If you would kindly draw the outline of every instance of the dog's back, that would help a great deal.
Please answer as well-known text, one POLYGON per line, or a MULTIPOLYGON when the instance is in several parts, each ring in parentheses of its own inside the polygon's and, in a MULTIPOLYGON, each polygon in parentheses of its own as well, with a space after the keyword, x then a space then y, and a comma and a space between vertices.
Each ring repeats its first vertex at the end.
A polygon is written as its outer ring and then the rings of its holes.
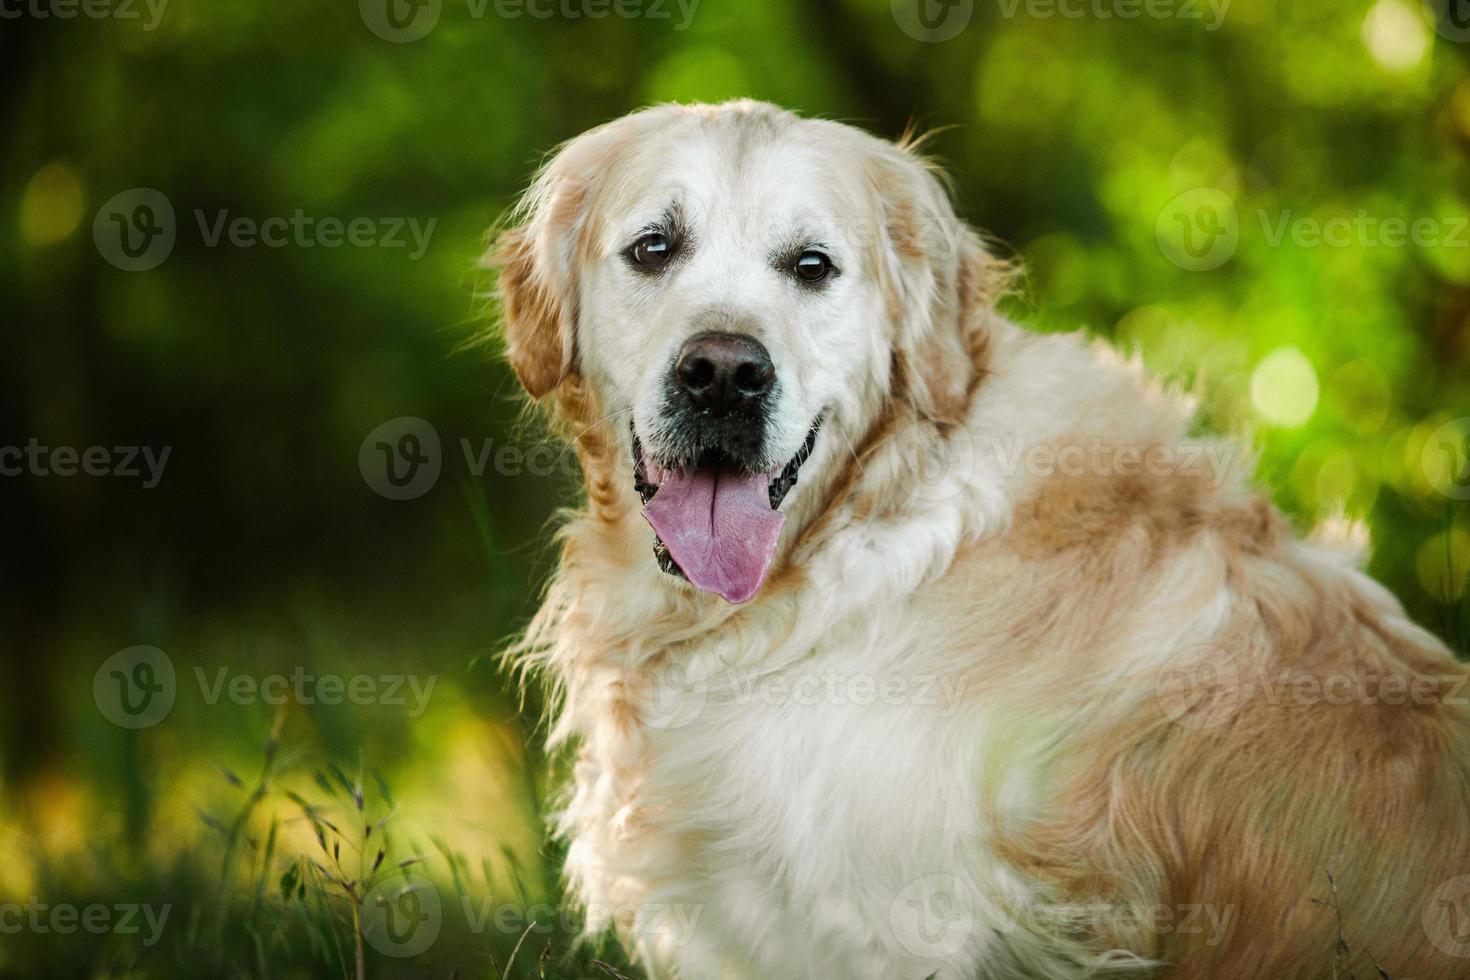
MULTIPOLYGON (((1088 443, 1094 463, 1071 474, 1058 467, 1028 481, 1007 533, 963 551, 947 576, 932 589, 923 618, 957 623, 953 642, 980 650, 972 690, 987 690, 1020 725, 1048 724, 1069 733, 1043 751, 1039 793, 1023 812, 997 814, 1001 854, 1036 883, 1054 913, 1041 917, 1098 952, 1113 946, 1161 962, 1168 976, 1304 978, 1374 974, 1374 959, 1393 977, 1470 977, 1470 676, 1439 641, 1409 620, 1395 597, 1356 568, 1358 548, 1298 539, 1237 462, 1190 466, 1190 446, 1105 441, 1108 396, 1052 448, 1088 443), (1143 462, 1133 469, 1118 461, 1121 444, 1135 445, 1143 462)), ((1064 353, 1065 341, 1026 341, 1064 353)), ((1200 460, 1227 444, 1204 443, 1200 460)))

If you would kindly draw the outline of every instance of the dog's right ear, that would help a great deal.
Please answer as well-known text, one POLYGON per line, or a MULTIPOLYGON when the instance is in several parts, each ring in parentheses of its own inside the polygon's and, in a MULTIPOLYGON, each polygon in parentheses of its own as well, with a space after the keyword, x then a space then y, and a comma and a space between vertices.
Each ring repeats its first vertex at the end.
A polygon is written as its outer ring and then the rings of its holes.
POLYGON ((537 401, 549 394, 577 370, 577 328, 576 269, 587 255, 591 232, 589 216, 604 177, 625 140, 619 136, 617 122, 591 130, 564 145, 543 168, 512 214, 512 226, 499 233, 484 264, 499 269, 498 293, 503 319, 504 340, 508 361, 528 393, 537 401))
POLYGON ((538 400, 551 392, 573 372, 575 363, 575 326, 565 287, 548 276, 548 260, 541 255, 531 225, 507 229, 497 237, 490 263, 499 268, 498 293, 502 311, 506 357, 521 383, 532 398, 538 400))

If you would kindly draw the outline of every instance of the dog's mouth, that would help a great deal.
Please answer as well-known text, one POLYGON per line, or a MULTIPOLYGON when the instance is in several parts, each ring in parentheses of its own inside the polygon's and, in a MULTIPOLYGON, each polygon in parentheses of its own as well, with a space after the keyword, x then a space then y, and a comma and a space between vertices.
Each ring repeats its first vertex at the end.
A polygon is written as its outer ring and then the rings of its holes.
POLYGON ((733 604, 750 600, 763 584, 774 557, 785 516, 778 508, 798 480, 799 471, 813 450, 821 421, 817 418, 798 452, 779 470, 752 472, 719 450, 705 450, 697 459, 662 465, 645 452, 637 436, 633 434, 634 486, 644 505, 642 513, 656 534, 655 556, 664 572, 684 577, 699 589, 718 594, 733 604))

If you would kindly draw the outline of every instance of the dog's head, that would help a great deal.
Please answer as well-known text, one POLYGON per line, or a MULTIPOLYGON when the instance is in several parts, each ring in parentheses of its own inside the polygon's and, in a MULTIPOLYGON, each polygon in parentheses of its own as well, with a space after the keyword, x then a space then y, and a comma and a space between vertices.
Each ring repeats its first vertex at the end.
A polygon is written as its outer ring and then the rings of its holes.
POLYGON ((998 267, 956 216, 938 179, 912 152, 840 124, 803 118, 761 103, 739 102, 715 106, 660 106, 619 119, 570 141, 545 166, 497 243, 507 354, 530 396, 540 400, 571 382, 597 406, 585 423, 618 427, 607 443, 627 455, 624 489, 655 531, 655 555, 664 569, 735 603, 753 597, 778 551, 790 500, 825 484, 812 470, 838 468, 885 412, 904 410, 938 428, 962 417, 978 370, 982 307, 989 307, 998 267))

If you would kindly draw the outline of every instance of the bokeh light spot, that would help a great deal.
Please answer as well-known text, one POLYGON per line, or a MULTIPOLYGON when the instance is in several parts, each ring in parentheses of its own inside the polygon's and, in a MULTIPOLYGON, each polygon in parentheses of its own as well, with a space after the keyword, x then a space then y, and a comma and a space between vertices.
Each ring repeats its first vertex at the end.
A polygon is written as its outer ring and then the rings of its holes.
POLYGON ((1251 399, 1256 412, 1268 422, 1285 427, 1301 425, 1311 417, 1317 405, 1319 389, 1316 373, 1311 363, 1301 351, 1294 347, 1284 347, 1272 352, 1256 368, 1251 377, 1251 399))
POLYGON ((22 237, 30 246, 41 247, 62 241, 76 230, 82 220, 84 194, 81 181, 72 169, 62 162, 52 162, 43 166, 34 174, 22 194, 19 218, 22 237))
POLYGON ((1421 546, 1416 559, 1416 569, 1421 583, 1430 595, 1442 602, 1453 602, 1465 593, 1467 582, 1470 577, 1470 531, 1456 527, 1432 537, 1421 546))
POLYGON ((1363 23, 1362 38, 1374 60, 1388 72, 1401 73, 1412 70, 1423 60, 1429 48, 1429 34, 1424 19, 1418 11, 1400 0, 1379 0, 1370 10, 1363 23))

